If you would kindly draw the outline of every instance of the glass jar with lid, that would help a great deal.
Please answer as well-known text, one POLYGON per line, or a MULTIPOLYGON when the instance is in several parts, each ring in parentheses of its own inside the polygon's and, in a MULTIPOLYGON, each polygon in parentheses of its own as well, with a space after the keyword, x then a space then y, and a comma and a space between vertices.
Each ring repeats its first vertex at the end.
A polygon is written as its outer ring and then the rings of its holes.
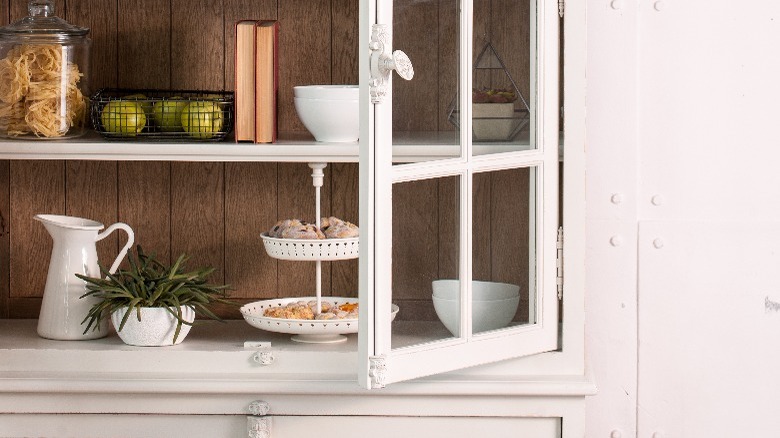
POLYGON ((86 132, 88 118, 89 77, 88 72, 91 41, 88 37, 89 29, 70 24, 55 16, 54 0, 30 0, 28 4, 29 16, 12 24, 0 28, 0 138, 59 139, 80 136, 86 132))

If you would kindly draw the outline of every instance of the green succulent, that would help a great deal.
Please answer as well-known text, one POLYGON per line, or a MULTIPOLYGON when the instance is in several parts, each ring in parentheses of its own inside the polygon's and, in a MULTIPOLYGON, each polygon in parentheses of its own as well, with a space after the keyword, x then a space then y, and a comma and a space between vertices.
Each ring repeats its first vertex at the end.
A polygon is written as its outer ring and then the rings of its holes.
POLYGON ((177 319, 177 325, 174 335, 174 343, 180 332, 182 324, 192 324, 182 319, 181 306, 190 306, 199 315, 219 321, 223 320, 210 310, 209 306, 214 302, 236 305, 227 299, 227 285, 214 285, 206 283, 208 277, 215 268, 203 268, 186 273, 184 265, 188 258, 183 253, 172 266, 168 266, 156 259, 155 255, 146 255, 139 244, 134 255, 132 251, 128 254, 129 268, 117 270, 114 274, 109 273, 101 264, 99 268, 104 278, 94 278, 76 273, 76 276, 87 283, 87 292, 79 298, 92 297, 100 299, 90 310, 82 322, 87 324, 84 332, 98 329, 102 320, 109 317, 115 310, 125 307, 129 308, 116 331, 121 331, 133 310, 141 322, 141 307, 163 307, 177 319))

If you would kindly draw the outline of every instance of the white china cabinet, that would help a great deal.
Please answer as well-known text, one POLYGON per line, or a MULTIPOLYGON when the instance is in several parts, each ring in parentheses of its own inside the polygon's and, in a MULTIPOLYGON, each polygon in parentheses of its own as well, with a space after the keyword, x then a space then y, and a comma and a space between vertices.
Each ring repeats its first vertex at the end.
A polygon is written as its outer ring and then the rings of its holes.
POLYGON ((336 344, 297 343, 287 334, 259 330, 242 321, 198 325, 180 346, 160 348, 126 347, 114 336, 92 341, 61 342, 37 338, 34 320, 0 320, 0 436, 80 436, 209 437, 392 436, 461 437, 483 436, 584 437, 584 397, 596 390, 587 375, 584 357, 584 76, 585 30, 584 3, 527 0, 525 16, 498 33, 484 19, 500 20, 517 2, 440 2, 437 14, 454 16, 454 25, 429 36, 437 41, 438 52, 424 52, 438 58, 436 73, 428 72, 426 59, 410 59, 394 49, 408 50, 403 44, 425 47, 430 41, 405 38, 407 26, 425 27, 430 23, 418 10, 390 1, 360 1, 359 48, 361 130, 359 144, 324 144, 282 135, 277 144, 109 142, 93 136, 67 141, 2 141, 0 159, 42 160, 344 162, 359 162, 360 247, 359 272, 359 332, 336 344), (405 79, 429 81, 441 112, 432 116, 440 129, 422 132, 412 123, 399 124, 397 115, 411 110, 403 81, 388 75, 395 68, 405 79), (458 280, 448 308, 454 322, 447 328, 437 320, 414 320, 416 314, 444 311, 431 301, 405 301, 399 313, 413 316, 391 320, 392 307, 413 287, 441 279, 458 280), (406 236, 399 246, 393 237, 406 230, 404 221, 394 216, 394 208, 403 203, 428 212, 447 234, 406 236), (508 115, 482 117, 477 114, 476 92, 499 88, 517 96, 508 115), (506 282, 520 287, 514 301, 491 303, 478 296, 473 281, 506 282), (517 306, 508 323, 485 329, 476 319, 491 318, 505 306, 517 306), (409 196, 406 187, 427 185, 438 194, 437 202, 409 196), (416 278, 414 265, 437 264, 438 278, 416 278), (474 126, 488 122, 492 133, 507 128, 498 138, 482 139, 474 126), (407 257, 423 248, 424 257, 407 257), (448 93, 439 84, 452 84, 448 93))

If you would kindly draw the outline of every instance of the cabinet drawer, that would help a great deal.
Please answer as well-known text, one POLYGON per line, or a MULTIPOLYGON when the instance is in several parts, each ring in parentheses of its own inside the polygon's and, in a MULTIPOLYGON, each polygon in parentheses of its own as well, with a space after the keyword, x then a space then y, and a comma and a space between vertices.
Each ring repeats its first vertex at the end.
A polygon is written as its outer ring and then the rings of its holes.
POLYGON ((491 437, 561 438, 561 422, 559 418, 470 417, 418 417, 342 416, 338 417, 328 416, 272 416, 271 438, 293 438, 307 436, 339 436, 339 438, 393 438, 404 437, 455 438, 491 437))
POLYGON ((200 438, 234 438, 247 436, 247 417, 240 415, 156 415, 146 414, 142 415, 130 414, 0 414, 0 437, 35 437, 57 438, 68 437, 91 438, 110 438, 114 437, 131 438, 170 438, 177 437, 200 438))

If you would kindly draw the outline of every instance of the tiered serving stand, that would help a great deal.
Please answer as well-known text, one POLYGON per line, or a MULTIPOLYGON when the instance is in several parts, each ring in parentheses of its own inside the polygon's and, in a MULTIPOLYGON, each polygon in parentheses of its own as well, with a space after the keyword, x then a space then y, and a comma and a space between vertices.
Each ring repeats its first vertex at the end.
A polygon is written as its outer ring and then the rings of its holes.
MULTIPOLYGON (((336 343, 348 340, 343 334, 358 333, 358 319, 302 320, 265 317, 264 312, 267 308, 282 307, 293 302, 316 300, 315 315, 320 313, 321 303, 322 262, 354 259, 359 257, 359 237, 334 239, 289 239, 270 237, 266 232, 261 234, 267 254, 275 259, 297 261, 314 261, 316 265, 316 296, 286 298, 258 301, 244 305, 241 309, 242 315, 250 325, 268 331, 282 333, 293 334, 292 341, 311 343, 336 343)), ((313 171, 312 176, 315 193, 315 210, 316 226, 320 228, 320 190, 323 184, 325 163, 308 163, 313 171)), ((337 306, 347 303, 358 303, 358 298, 326 297, 330 303, 337 306)))

